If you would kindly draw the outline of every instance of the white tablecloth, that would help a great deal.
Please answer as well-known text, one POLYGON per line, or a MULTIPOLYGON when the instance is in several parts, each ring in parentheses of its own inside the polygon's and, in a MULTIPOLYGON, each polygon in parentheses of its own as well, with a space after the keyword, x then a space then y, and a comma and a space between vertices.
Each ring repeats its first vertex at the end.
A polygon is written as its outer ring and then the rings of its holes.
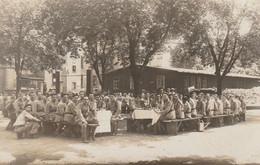
POLYGON ((112 114, 111 111, 98 111, 97 114, 97 118, 99 122, 99 125, 96 130, 96 133, 100 133, 111 132, 111 127, 110 122, 112 114))
POLYGON ((132 115, 132 119, 152 119, 152 125, 156 123, 160 117, 161 115, 154 112, 154 110, 135 110, 132 115))

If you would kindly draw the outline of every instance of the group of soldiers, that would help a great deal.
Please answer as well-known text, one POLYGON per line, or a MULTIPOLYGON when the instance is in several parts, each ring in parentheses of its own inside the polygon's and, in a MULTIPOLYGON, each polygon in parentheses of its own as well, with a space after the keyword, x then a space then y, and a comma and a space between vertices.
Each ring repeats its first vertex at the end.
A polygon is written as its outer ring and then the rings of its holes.
POLYGON ((39 92, 30 92, 28 98, 21 92, 19 93, 17 99, 13 93, 9 98, 5 92, 1 99, 1 108, 3 116, 11 119, 6 129, 7 130, 14 130, 17 134, 18 138, 28 137, 33 138, 37 138, 39 128, 52 131, 56 135, 78 137, 76 136, 81 136, 83 142, 87 143, 91 140, 95 140, 95 131, 98 125, 97 114, 97 110, 110 110, 112 114, 111 121, 111 134, 116 136, 118 128, 118 121, 120 117, 121 105, 113 94, 105 97, 110 101, 105 101, 104 94, 97 97, 91 94, 87 97, 83 91, 78 93, 72 93, 72 92, 56 94, 55 90, 53 90, 46 96, 39 92))
POLYGON ((158 93, 154 93, 150 94, 150 93, 143 90, 142 94, 138 97, 136 102, 138 106, 144 108, 142 109, 148 108, 152 108, 158 114, 160 114, 160 117, 155 126, 158 127, 158 132, 163 132, 164 128, 163 120, 182 119, 187 118, 200 117, 222 115, 224 114, 229 115, 233 115, 236 121, 243 120, 239 116, 240 113, 246 113, 246 104, 244 100, 243 96, 232 95, 230 94, 225 94, 218 96, 217 94, 203 93, 196 94, 195 92, 191 92, 191 93, 187 95, 183 95, 179 94, 173 89, 166 91, 162 90, 158 93))
POLYGON ((164 130, 162 121, 166 119, 179 119, 197 117, 210 116, 226 114, 232 114, 237 115, 246 111, 246 104, 242 96, 226 95, 217 96, 216 94, 202 93, 197 94, 193 92, 188 95, 184 95, 179 94, 173 89, 165 91, 162 89, 155 93, 149 93, 148 91, 142 90, 141 94, 135 97, 130 93, 116 93, 114 94, 102 93, 98 95, 90 94, 87 97, 84 92, 74 93, 70 92, 66 93, 56 93, 54 89, 47 94, 49 95, 44 95, 40 92, 30 92, 28 98, 23 93, 19 93, 17 99, 13 93, 9 98, 5 92, 0 100, 3 116, 11 119, 6 129, 15 131, 18 138, 22 138, 24 134, 32 138, 37 138, 39 127, 45 128, 46 130, 51 129, 55 135, 68 136, 81 136, 83 142, 88 142, 91 140, 95 140, 95 131, 98 124, 97 115, 97 111, 101 111, 110 110, 112 114, 111 121, 111 131, 112 135, 116 135, 118 131, 118 123, 121 113, 127 113, 131 114, 136 109, 153 109, 155 113, 159 114, 160 118, 156 124, 159 129, 164 130))

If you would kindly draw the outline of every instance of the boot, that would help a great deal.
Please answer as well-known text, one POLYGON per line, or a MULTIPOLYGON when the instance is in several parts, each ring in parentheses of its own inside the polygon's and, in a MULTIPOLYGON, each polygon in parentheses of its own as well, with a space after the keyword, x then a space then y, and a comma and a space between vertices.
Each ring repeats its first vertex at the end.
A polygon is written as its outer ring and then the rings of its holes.
POLYGON ((91 136, 92 140, 96 141, 95 136, 95 131, 97 127, 93 127, 92 129, 91 127, 91 136))

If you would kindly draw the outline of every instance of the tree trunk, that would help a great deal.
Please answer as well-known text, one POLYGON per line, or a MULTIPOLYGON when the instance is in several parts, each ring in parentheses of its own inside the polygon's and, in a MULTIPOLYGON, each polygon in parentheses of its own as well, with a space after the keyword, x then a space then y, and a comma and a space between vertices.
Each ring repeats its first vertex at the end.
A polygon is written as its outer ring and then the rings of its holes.
POLYGON ((220 96, 222 95, 222 80, 223 80, 220 76, 216 76, 217 80, 217 95, 220 96))
POLYGON ((136 97, 140 92, 140 88, 141 74, 141 70, 139 68, 138 69, 136 65, 130 65, 130 71, 133 79, 134 87, 134 96, 136 97))
POLYGON ((102 89, 101 88, 102 92, 105 87, 104 85, 105 83, 104 84, 105 81, 105 71, 103 72, 102 70, 102 80, 100 84, 102 89))
POLYGON ((21 92, 21 72, 20 71, 16 71, 16 96, 18 96, 18 93, 21 92))

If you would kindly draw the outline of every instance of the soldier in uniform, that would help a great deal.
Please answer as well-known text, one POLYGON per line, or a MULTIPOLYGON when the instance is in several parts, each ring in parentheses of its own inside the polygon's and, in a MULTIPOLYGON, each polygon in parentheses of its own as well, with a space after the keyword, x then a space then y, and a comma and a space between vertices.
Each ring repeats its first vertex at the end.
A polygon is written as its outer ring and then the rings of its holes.
POLYGON ((13 104, 16 99, 15 95, 12 95, 10 99, 8 101, 6 107, 6 109, 8 113, 8 118, 10 119, 9 123, 6 128, 6 130, 13 130, 13 125, 16 120, 16 111, 13 105, 13 104))
POLYGON ((84 91, 80 91, 79 94, 79 99, 77 103, 78 104, 84 101, 84 95, 85 97, 84 91))
POLYGON ((185 118, 192 118, 191 113, 191 107, 189 102, 189 98, 186 96, 184 96, 183 99, 183 106, 184 110, 185 118))
POLYGON ((102 95, 98 98, 97 105, 97 109, 100 110, 106 110, 106 103, 104 99, 104 95, 102 95))
POLYGON ((164 133, 165 131, 164 125, 163 124, 163 120, 170 119, 176 119, 176 116, 174 106, 172 102, 170 100, 167 94, 163 94, 162 99, 164 103, 163 105, 165 105, 159 110, 161 111, 157 110, 153 110, 156 111, 154 112, 161 115, 159 119, 155 125, 155 128, 156 126, 159 133, 164 133))
POLYGON ((24 133, 29 134, 27 135, 31 138, 35 138, 38 137, 38 132, 39 124, 36 122, 40 122, 40 120, 32 116, 30 113, 32 110, 32 108, 30 104, 26 104, 28 105, 25 105, 25 110, 21 112, 21 113, 17 118, 15 123, 14 124, 14 129, 17 134, 17 138, 19 139, 22 138, 22 134, 24 133))
POLYGON ((34 115, 35 117, 40 119, 41 120, 45 120, 45 103, 43 94, 40 92, 38 92, 37 95, 37 99, 36 101, 37 105, 36 112, 34 112, 34 115))
POLYGON ((196 106, 197 102, 196 98, 196 94, 197 93, 193 92, 192 91, 191 96, 189 99, 189 103, 191 107, 191 116, 193 117, 197 117, 198 116, 196 106))
POLYGON ((220 99, 216 94, 215 98, 215 101, 217 105, 217 108, 215 112, 214 111, 214 115, 222 115, 223 113, 223 108, 224 110, 223 103, 221 100, 221 98, 220 100, 221 96, 220 96, 220 99))
MULTIPOLYGON (((89 99, 86 97, 84 97, 82 101, 74 108, 74 110, 76 113, 75 123, 79 126, 81 127, 82 141, 84 143, 88 143, 90 139, 89 136, 90 138, 90 134, 89 131, 87 135, 87 125, 88 124, 86 120, 87 114, 89 112, 89 108, 87 100, 89 99)), ((94 138, 93 139, 94 141, 94 138)))
POLYGON ((57 96, 56 94, 52 94, 51 97, 50 101, 47 102, 45 110, 46 120, 47 121, 44 126, 44 127, 46 131, 46 133, 53 133, 56 129, 56 124, 52 123, 55 121, 55 118, 57 110, 57 96))
POLYGON ((74 126, 75 122, 75 118, 77 114, 75 113, 77 112, 76 107, 78 100, 78 94, 72 94, 71 99, 72 100, 69 100, 66 110, 64 117, 64 121, 66 122, 66 126, 65 130, 62 135, 65 136, 76 136, 76 132, 75 132, 73 124, 74 126))
POLYGON ((57 96, 56 94, 52 94, 51 96, 51 100, 47 102, 45 111, 46 117, 47 120, 50 121, 54 121, 55 119, 56 114, 57 110, 57 96))
POLYGON ((14 101, 13 106, 15 110, 16 116, 17 117, 18 117, 20 113, 24 110, 25 102, 23 98, 24 98, 24 97, 23 93, 19 92, 18 94, 18 98, 14 101))
POLYGON ((206 116, 206 104, 204 100, 204 94, 202 93, 200 93, 198 97, 198 101, 196 107, 196 108, 198 112, 198 116, 202 117, 205 116, 206 116))
POLYGON ((68 101, 68 95, 66 93, 62 93, 61 96, 61 100, 58 104, 57 106, 57 110, 55 118, 55 122, 58 122, 58 124, 57 128, 55 132, 56 135, 60 135, 62 133, 62 129, 64 126, 64 122, 63 124, 64 119, 64 115, 67 107, 68 101))
POLYGON ((30 92, 29 96, 30 98, 27 104, 30 104, 32 107, 32 113, 36 113, 37 111, 37 106, 36 97, 36 93, 34 92, 30 92))
POLYGON ((217 107, 216 103, 213 97, 208 93, 207 95, 206 93, 206 100, 207 98, 206 105, 206 114, 209 116, 213 116, 214 115, 214 111, 218 108, 217 107))
POLYGON ((183 103, 182 102, 179 98, 177 94, 174 94, 173 99, 174 103, 173 101, 175 112, 176 110, 176 117, 177 119, 181 119, 185 118, 183 110, 184 110, 183 107, 183 103))
POLYGON ((223 113, 229 115, 231 114, 231 106, 230 101, 226 98, 228 97, 224 95, 222 96, 223 108, 223 113))
MULTIPOLYGON (((90 99, 87 103, 88 105, 88 112, 86 114, 86 118, 85 118, 88 124, 87 129, 87 139, 88 141, 91 137, 95 142, 95 133, 98 123, 99 123, 97 119, 97 113, 96 106, 94 109, 91 105, 93 104, 90 104, 90 100, 91 101, 90 99), (92 124, 92 126, 89 125, 92 124)), ((91 94, 88 96, 91 97, 91 94)))
POLYGON ((241 103, 241 107, 242 113, 246 113, 246 103, 243 96, 240 96, 239 99, 241 103))
POLYGON ((8 116, 8 113, 6 109, 6 106, 8 101, 8 97, 7 93, 5 93, 3 94, 2 105, 2 113, 5 118, 9 117, 8 116))
POLYGON ((112 135, 116 135, 118 131, 118 121, 120 118, 121 109, 121 105, 114 95, 110 95, 110 99, 111 101, 108 108, 110 108, 108 109, 112 112, 111 123, 111 131, 112 135))

